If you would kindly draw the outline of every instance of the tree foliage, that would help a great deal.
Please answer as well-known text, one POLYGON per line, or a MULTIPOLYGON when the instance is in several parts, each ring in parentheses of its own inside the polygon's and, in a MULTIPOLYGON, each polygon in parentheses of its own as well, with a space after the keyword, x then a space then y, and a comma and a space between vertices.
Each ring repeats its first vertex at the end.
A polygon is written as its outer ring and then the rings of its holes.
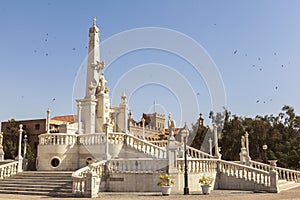
MULTIPOLYGON (((266 162, 267 159, 276 159, 278 166, 294 169, 300 169, 300 117, 295 114, 293 107, 285 105, 278 115, 273 115, 257 116, 253 118, 247 117, 240 117, 236 115, 231 115, 227 109, 220 115, 218 115, 218 121, 223 123, 219 142, 221 149, 222 158, 226 160, 239 160, 239 155, 241 147, 241 136, 245 135, 246 131, 249 133, 249 142, 250 156, 253 160, 266 162), (267 145, 267 150, 263 150, 263 145, 267 145), (224 119, 219 119, 221 115, 224 119)), ((209 132, 207 127, 199 127, 197 122, 192 128, 194 133, 194 139, 191 145, 196 148, 200 149, 203 145, 204 139, 209 132)))
MULTIPOLYGON (((4 158, 7 159, 15 159, 15 156, 16 158, 18 154, 19 134, 19 123, 13 119, 9 120, 3 135, 3 149, 5 153, 4 158)), ((26 149, 26 157, 29 163, 33 161, 34 161, 34 155, 31 150, 31 149, 27 142, 26 149)), ((27 140, 30 141, 30 135, 27 129, 25 128, 23 129, 22 140, 21 153, 23 157, 24 151, 23 153, 24 147, 24 139, 25 133, 27 136, 27 140)))

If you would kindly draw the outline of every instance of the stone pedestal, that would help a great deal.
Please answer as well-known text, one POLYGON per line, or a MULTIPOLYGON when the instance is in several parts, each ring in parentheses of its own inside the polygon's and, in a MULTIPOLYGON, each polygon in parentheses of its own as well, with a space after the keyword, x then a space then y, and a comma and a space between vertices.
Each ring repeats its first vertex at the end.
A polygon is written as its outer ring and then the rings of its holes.
POLYGON ((247 153, 247 149, 244 147, 241 148, 240 157, 240 164, 248 165, 246 164, 250 162, 249 161, 247 153))
POLYGON ((273 170, 272 170, 268 173, 270 173, 270 192, 274 193, 278 193, 279 192, 278 179, 278 173, 275 169, 273 170))
POLYGON ((4 161, 4 152, 2 147, 0 145, 0 161, 4 161))
POLYGON ((169 166, 168 173, 176 173, 178 172, 177 165, 177 159, 178 149, 178 145, 177 145, 175 140, 170 140, 169 139, 167 148, 168 164, 169 166))
POLYGON ((86 175, 85 184, 85 196, 90 198, 94 198, 98 197, 99 188, 101 180, 101 178, 99 178, 95 172, 90 172, 86 175))

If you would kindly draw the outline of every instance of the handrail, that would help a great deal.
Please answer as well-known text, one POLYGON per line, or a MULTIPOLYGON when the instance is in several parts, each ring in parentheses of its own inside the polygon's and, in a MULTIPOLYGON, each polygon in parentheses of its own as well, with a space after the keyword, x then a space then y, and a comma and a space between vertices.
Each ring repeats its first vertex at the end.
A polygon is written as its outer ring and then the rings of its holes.
POLYGON ((168 141, 169 140, 157 140, 155 141, 147 141, 150 142, 152 144, 153 144, 160 147, 167 147, 168 141))
POLYGON ((42 134, 38 136, 39 138, 39 145, 74 145, 77 143, 77 139, 78 135, 77 134, 69 133, 68 134, 64 133, 50 133, 48 134, 42 134))
MULTIPOLYGON (((216 172, 217 166, 219 160, 217 159, 205 159, 193 158, 189 158, 187 159, 188 169, 188 173, 201 173, 212 172, 216 172)), ((185 159, 181 158, 177 160, 177 168, 180 174, 184 172, 184 160, 185 159)))
POLYGON ((193 158, 202 158, 200 159, 207 158, 215 158, 215 157, 209 154, 197 149, 190 146, 187 146, 187 152, 188 156, 192 157, 193 158))
POLYGON ((135 149, 151 156, 155 158, 167 158, 167 152, 166 148, 163 148, 155 145, 146 140, 144 140, 130 134, 126 134, 125 137, 125 144, 135 149))
POLYGON ((229 161, 219 160, 219 171, 228 175, 229 176, 234 176, 238 178, 241 178, 247 181, 253 181, 258 184, 261 184, 268 187, 272 186, 270 184, 271 181, 270 178, 270 173, 266 171, 248 166, 232 162, 229 161))
POLYGON ((107 165, 110 172, 125 173, 139 173, 144 172, 142 173, 147 173, 152 172, 150 173, 159 172, 165 172, 167 171, 168 161, 167 159, 159 159, 159 160, 148 158, 134 158, 130 159, 126 158, 128 159, 112 159, 108 161, 107 165))
POLYGON ((18 173, 18 163, 20 162, 16 161, 15 161, 1 165, 0 166, 0 179, 8 178, 9 177, 18 173))
POLYGON ((86 190, 85 185, 85 181, 86 177, 89 172, 95 172, 101 178, 104 172, 104 167, 107 161, 108 160, 104 160, 96 163, 94 163, 79 169, 72 173, 73 183, 72 190, 73 194, 84 194, 85 190, 86 190))
MULTIPOLYGON (((294 170, 278 167, 276 165, 275 169, 278 173, 279 178, 288 181, 294 181, 298 183, 300 182, 300 171, 294 170)), ((251 160, 250 162, 250 166, 254 168, 261 169, 266 171, 270 171, 271 167, 270 165, 263 163, 251 160)))

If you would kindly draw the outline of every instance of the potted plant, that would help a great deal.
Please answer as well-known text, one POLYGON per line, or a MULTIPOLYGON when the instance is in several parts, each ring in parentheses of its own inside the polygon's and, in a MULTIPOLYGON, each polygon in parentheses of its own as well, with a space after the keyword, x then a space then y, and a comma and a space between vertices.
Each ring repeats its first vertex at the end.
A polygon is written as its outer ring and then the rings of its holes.
POLYGON ((201 185, 203 195, 204 194, 209 194, 210 192, 211 187, 214 180, 214 178, 209 176, 205 176, 205 175, 199 178, 199 180, 200 185, 201 185))
POLYGON ((159 179, 160 181, 156 184, 159 186, 161 186, 162 190, 162 194, 163 196, 167 196, 170 195, 172 186, 174 184, 174 180, 171 178, 169 174, 165 174, 165 175, 160 174, 159 179))

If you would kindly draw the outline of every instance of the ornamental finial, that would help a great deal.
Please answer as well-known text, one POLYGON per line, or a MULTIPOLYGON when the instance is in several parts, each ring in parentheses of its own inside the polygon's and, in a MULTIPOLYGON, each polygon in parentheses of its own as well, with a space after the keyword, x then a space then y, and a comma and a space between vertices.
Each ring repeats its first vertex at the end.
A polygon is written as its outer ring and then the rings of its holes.
POLYGON ((96 17, 94 17, 93 20, 93 25, 96 26, 96 17))

